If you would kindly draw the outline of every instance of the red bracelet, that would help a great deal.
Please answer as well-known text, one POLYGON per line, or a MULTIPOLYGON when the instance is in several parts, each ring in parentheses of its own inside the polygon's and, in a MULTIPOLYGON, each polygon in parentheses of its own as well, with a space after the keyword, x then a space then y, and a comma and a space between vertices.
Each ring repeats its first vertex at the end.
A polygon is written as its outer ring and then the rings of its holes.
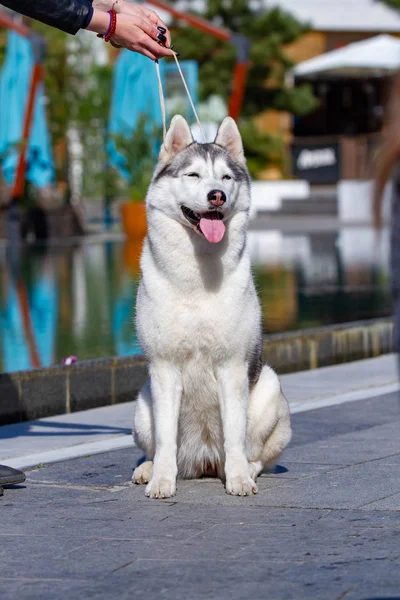
POLYGON ((109 42, 111 38, 114 34, 116 29, 117 19, 117 14, 115 10, 111 9, 112 10, 108 11, 110 15, 110 21, 111 19, 109 30, 105 36, 104 38, 105 42, 109 42))
POLYGON ((116 29, 117 19, 117 15, 116 10, 112 9, 107 12, 110 16, 110 23, 108 28, 105 34, 104 35, 98 34, 98 37, 103 38, 105 42, 109 42, 112 37, 114 34, 116 29))

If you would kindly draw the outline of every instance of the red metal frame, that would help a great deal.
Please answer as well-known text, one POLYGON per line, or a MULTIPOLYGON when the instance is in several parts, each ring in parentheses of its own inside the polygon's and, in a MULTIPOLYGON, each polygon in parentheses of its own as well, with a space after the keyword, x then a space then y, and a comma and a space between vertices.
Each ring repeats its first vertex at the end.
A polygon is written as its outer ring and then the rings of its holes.
POLYGON ((19 198, 23 196, 26 170, 27 166, 26 161, 26 154, 33 117, 34 105, 37 91, 43 77, 43 68, 41 64, 37 63, 33 67, 27 106, 24 119, 24 125, 21 144, 19 159, 17 167, 13 193, 13 198, 19 198))
POLYGON ((0 27, 3 27, 7 29, 12 29, 21 35, 25 37, 29 37, 30 31, 28 27, 23 24, 16 21, 6 13, 0 9, 0 27))
POLYGON ((229 114, 236 122, 239 118, 243 104, 245 90, 249 67, 249 63, 240 63, 236 63, 233 78, 233 92, 229 100, 228 109, 229 114))
POLYGON ((37 368, 41 367, 41 359, 37 348, 29 305, 29 299, 25 283, 21 277, 18 277, 16 284, 17 295, 21 311, 23 327, 25 334, 31 362, 33 368, 37 368))
POLYGON ((153 5, 169 13, 177 19, 185 21, 196 28, 216 37, 224 41, 229 41, 231 37, 231 32, 226 29, 217 27, 205 19, 179 10, 165 2, 160 0, 148 0, 148 3, 153 5))
POLYGON ((241 112, 249 67, 250 67, 248 47, 246 38, 239 36, 224 28, 219 28, 203 18, 181 11, 170 5, 162 0, 147 0, 150 4, 173 15, 176 19, 184 21, 196 28, 209 34, 223 41, 230 42, 235 45, 237 52, 237 60, 233 76, 232 93, 229 102, 229 115, 237 121, 241 112))

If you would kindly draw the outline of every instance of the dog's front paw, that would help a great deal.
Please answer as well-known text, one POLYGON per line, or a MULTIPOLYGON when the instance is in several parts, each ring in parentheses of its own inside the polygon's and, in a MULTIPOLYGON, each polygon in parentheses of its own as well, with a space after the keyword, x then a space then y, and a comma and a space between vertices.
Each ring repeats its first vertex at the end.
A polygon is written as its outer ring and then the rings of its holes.
POLYGON ((240 496, 249 496, 257 493, 258 489, 255 481, 248 476, 244 475, 239 475, 241 476, 227 477, 226 482, 226 491, 228 494, 240 496))
POLYGON ((169 498, 175 495, 176 491, 176 480, 173 478, 164 476, 160 477, 153 477, 149 483, 146 488, 146 496, 152 498, 164 499, 169 498))
POLYGON ((152 461, 145 461, 134 470, 132 479, 134 483, 140 485, 145 484, 149 482, 151 478, 153 465, 152 461))

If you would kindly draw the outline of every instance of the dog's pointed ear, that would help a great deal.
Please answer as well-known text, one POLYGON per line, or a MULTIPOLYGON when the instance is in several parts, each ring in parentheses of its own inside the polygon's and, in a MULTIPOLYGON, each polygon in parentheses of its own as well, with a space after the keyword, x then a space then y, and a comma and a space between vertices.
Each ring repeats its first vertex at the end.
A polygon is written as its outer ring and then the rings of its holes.
POLYGON ((175 155, 194 142, 194 140, 189 126, 185 119, 181 115, 177 115, 172 118, 171 124, 160 150, 160 161, 164 163, 171 162, 175 155))
POLYGON ((235 121, 230 117, 226 117, 220 126, 214 143, 219 145, 227 149, 237 161, 245 165, 246 161, 244 153, 242 139, 238 128, 235 121))

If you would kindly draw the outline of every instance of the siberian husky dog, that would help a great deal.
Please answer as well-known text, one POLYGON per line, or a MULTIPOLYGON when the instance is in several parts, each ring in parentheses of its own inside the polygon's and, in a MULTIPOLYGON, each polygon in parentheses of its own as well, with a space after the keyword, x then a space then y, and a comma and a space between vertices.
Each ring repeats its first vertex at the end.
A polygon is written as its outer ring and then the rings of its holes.
POLYGON ((145 452, 147 460, 135 469, 133 479, 136 484, 147 484, 146 495, 152 498, 169 498, 175 494, 177 477, 190 478, 217 476, 225 483, 227 494, 246 496, 257 492, 256 480, 261 471, 276 460, 291 438, 289 409, 277 376, 270 367, 262 365, 262 340, 260 307, 252 277, 246 238, 250 205, 250 183, 240 134, 234 121, 227 116, 220 127, 214 143, 195 143, 184 117, 176 116, 171 122, 147 196, 148 232, 141 259, 142 277, 137 295, 136 320, 139 340, 149 361, 149 380, 140 391, 135 408, 133 431, 135 444, 145 452))

